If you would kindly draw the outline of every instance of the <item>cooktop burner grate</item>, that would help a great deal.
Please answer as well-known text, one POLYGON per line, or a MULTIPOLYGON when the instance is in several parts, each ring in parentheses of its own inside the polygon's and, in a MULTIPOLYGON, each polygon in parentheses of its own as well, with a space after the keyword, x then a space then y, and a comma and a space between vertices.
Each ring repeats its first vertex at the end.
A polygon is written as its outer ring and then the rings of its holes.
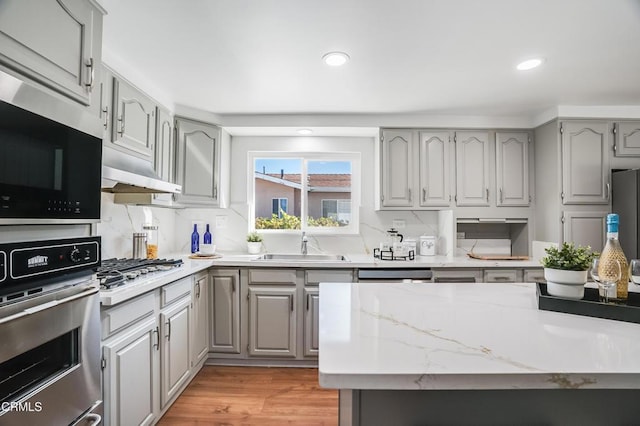
POLYGON ((96 268, 97 277, 100 282, 101 289, 110 289, 127 283, 139 277, 153 272, 169 270, 181 266, 184 262, 179 259, 122 259, 112 258, 103 260, 100 267, 96 268))

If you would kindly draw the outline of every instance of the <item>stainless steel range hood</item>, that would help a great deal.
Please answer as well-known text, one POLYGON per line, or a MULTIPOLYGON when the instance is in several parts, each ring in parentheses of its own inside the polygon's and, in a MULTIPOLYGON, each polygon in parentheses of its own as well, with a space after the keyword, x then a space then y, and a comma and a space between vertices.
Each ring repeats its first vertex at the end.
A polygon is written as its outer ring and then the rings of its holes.
POLYGON ((119 194, 155 194, 170 193, 179 194, 182 190, 182 186, 162 180, 154 171, 150 162, 123 152, 104 146, 103 151, 102 184, 102 191, 119 194))

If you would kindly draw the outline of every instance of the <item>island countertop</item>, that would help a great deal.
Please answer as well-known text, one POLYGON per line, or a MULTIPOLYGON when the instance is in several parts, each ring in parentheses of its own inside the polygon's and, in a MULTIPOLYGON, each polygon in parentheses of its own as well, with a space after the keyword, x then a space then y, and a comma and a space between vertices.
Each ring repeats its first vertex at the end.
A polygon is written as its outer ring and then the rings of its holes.
POLYGON ((324 387, 346 389, 577 389, 640 389, 640 325, 631 323, 538 310, 535 285, 531 283, 449 283, 445 285, 434 283, 338 283, 324 284, 320 283, 319 382, 324 387))

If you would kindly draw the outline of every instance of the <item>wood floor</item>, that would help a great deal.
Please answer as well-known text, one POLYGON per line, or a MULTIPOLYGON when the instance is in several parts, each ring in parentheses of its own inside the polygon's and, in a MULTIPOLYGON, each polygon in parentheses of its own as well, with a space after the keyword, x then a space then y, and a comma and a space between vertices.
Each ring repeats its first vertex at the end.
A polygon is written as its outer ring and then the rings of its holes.
POLYGON ((338 424, 338 390, 324 389, 319 386, 317 369, 307 368, 278 368, 205 366, 193 380, 159 422, 159 426, 188 425, 215 425, 219 426, 238 425, 277 425, 334 426, 338 424))

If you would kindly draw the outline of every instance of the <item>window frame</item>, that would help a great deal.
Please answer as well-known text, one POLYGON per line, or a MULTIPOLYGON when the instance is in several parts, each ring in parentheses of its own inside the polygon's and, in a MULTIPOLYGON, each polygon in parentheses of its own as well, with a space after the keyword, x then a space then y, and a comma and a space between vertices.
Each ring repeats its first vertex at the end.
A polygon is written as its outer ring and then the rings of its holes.
POLYGON ((361 154, 357 152, 337 152, 333 153, 315 152, 265 151, 248 151, 247 156, 247 169, 250 177, 247 181, 248 225, 248 232, 256 231, 268 234, 298 234, 305 232, 310 235, 346 235, 359 233, 359 210, 361 203, 361 154), (302 160, 301 171, 302 176, 301 203, 301 229, 255 229, 255 159, 288 159, 298 159, 302 160), (311 227, 307 226, 308 208, 308 192, 307 165, 309 161, 349 161, 351 165, 351 217, 349 225, 340 227, 311 227))
POLYGON ((280 210, 282 208, 281 201, 284 200, 286 201, 286 209, 284 209, 285 214, 289 214, 288 211, 288 205, 289 205, 287 197, 276 197, 271 199, 272 201, 272 214, 277 214, 278 218, 282 217, 280 210), (273 210, 273 202, 274 200, 278 200, 278 212, 274 213, 273 210))

